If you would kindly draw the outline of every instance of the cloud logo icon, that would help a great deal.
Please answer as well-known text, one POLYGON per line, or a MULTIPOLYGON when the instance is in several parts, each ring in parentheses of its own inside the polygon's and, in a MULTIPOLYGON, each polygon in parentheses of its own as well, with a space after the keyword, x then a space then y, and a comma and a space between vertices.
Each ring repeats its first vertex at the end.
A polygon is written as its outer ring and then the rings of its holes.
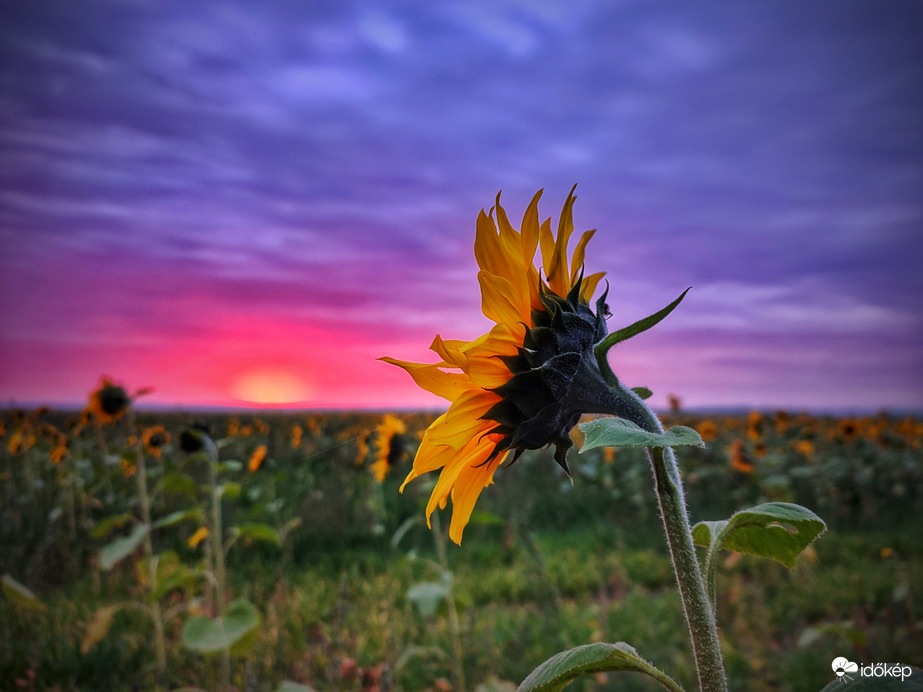
POLYGON ((859 668, 858 664, 850 661, 844 657, 838 657, 832 661, 832 669, 839 678, 849 677, 846 673, 854 673, 858 672, 859 668))

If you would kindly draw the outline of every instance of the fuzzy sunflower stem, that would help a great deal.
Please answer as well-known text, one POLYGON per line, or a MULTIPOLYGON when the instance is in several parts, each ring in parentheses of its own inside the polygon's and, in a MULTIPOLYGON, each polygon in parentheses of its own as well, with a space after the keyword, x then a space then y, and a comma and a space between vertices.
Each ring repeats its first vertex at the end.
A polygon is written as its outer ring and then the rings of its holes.
MULTIPOLYGON (((689 630, 701 692, 726 692, 728 688, 715 618, 705 587, 695 551, 684 495, 682 482, 673 449, 659 447, 647 449, 654 477, 655 486, 669 550, 689 630)), ((620 384, 605 359, 605 350, 597 351, 602 372, 620 403, 618 415, 638 425, 649 432, 662 433, 663 428, 658 418, 640 397, 620 384)))
MULTIPOLYGON (((454 689, 460 692, 466 692, 463 665, 463 650, 461 639, 460 625, 454 595, 454 587, 450 586, 446 598, 452 649, 454 689)), ((433 532, 439 562, 443 571, 450 573, 445 543, 446 539, 442 529, 439 513, 435 512, 432 516, 433 532)))
MULTIPOLYGON (((211 489, 211 543, 213 550, 215 585, 215 609, 219 615, 224 612, 226 579, 225 570, 225 550, 222 532, 222 516, 221 507, 223 488, 219 487, 217 478, 218 452, 213 443, 205 445, 208 462, 209 485, 211 489)), ((226 648, 221 651, 220 671, 221 681, 220 691, 229 692, 231 688, 230 650, 226 648)))
MULTIPOLYGON (((161 677, 166 673, 167 663, 164 624, 159 602, 153 594, 157 586, 157 561, 154 554, 150 529, 144 537, 142 545, 149 572, 149 582, 152 595, 150 607, 151 616, 154 624, 155 632, 154 642, 156 654, 158 675, 161 677)), ((137 459, 135 475, 137 486, 142 523, 151 528, 150 498, 147 486, 147 479, 145 457, 141 439, 140 429, 137 429, 135 448, 137 459)), ((133 409, 131 415, 131 428, 136 429, 133 409)))

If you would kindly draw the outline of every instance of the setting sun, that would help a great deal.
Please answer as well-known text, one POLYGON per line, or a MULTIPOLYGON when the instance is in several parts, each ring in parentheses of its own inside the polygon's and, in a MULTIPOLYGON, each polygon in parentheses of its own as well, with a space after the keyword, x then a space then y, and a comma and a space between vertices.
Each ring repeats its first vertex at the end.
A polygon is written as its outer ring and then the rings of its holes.
POLYGON ((266 405, 287 404, 306 401, 311 397, 310 387, 298 376, 288 371, 282 370, 260 370, 247 373, 239 377, 231 387, 231 393, 234 398, 249 403, 266 405))

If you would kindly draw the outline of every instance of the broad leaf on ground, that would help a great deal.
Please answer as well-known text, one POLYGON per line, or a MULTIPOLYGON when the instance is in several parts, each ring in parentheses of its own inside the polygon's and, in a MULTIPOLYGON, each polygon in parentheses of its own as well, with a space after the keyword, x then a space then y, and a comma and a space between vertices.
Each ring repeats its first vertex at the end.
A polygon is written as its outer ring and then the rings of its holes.
POLYGON ((696 544, 708 548, 711 556, 717 549, 727 549, 773 559, 793 569, 798 555, 812 542, 826 530, 826 525, 816 514, 797 504, 778 502, 771 502, 735 513, 729 520, 697 523, 693 528, 692 533, 696 544))
POLYGON ((5 574, 0 580, 2 584, 2 591, 4 595, 11 603, 17 607, 28 610, 37 610, 41 611, 46 610, 46 606, 32 591, 8 574, 5 574))
POLYGON ((151 528, 149 524, 138 524, 129 535, 115 540, 109 543, 102 548, 99 555, 100 565, 103 569, 108 571, 120 561, 135 551, 149 533, 151 528))
POLYGON ((196 616, 187 620, 182 629, 182 642, 188 649, 204 653, 213 653, 232 648, 234 644, 241 640, 260 624, 260 615, 254 605, 245 599, 240 599, 230 603, 224 613, 218 617, 196 616))
POLYGON ((578 677, 592 674, 617 671, 642 673, 652 677, 670 690, 681 692, 682 688, 664 673, 639 657, 634 648, 623 642, 612 644, 600 642, 581 646, 556 654, 537 667, 518 687, 518 692, 558 692, 578 677))

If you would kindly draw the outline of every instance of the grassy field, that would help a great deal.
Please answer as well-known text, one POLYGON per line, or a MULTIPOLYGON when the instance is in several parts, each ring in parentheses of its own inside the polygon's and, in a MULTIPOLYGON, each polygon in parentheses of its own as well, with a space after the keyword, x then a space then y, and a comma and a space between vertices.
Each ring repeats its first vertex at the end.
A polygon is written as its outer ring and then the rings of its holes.
MULTIPOLYGON (((508 690, 556 651, 592 641, 626 641, 689 689, 695 686, 688 639, 643 455, 635 450, 598 450, 570 456, 573 484, 545 452, 533 453, 497 473, 496 483, 485 491, 460 547, 447 542, 439 520, 430 532, 421 518, 430 487, 420 480, 397 492, 430 415, 214 415, 200 421, 217 443, 217 464, 195 450, 186 414, 136 414, 105 423, 86 415, 41 411, 6 415, 0 459, 0 574, 6 574, 0 617, 0 688, 25 690, 216 689, 226 673, 235 689, 275 691, 285 680, 321 690, 508 690), (189 633, 191 620, 206 621, 242 599, 253 607, 259 623, 235 643, 228 657, 189 633)), ((800 557, 795 569, 729 552, 718 570, 718 618, 732 689, 814 691, 833 680, 829 663, 839 655, 863 662, 898 661, 923 665, 923 539, 918 528, 923 501, 923 423, 903 417, 828 418, 781 412, 707 418, 674 412, 664 422, 695 426, 709 445, 679 453, 693 521, 725 518, 736 509, 771 500, 798 502, 820 514, 831 529, 800 557)), ((653 690, 656 683, 630 675, 590 678, 572 685, 575 690, 653 690)))

